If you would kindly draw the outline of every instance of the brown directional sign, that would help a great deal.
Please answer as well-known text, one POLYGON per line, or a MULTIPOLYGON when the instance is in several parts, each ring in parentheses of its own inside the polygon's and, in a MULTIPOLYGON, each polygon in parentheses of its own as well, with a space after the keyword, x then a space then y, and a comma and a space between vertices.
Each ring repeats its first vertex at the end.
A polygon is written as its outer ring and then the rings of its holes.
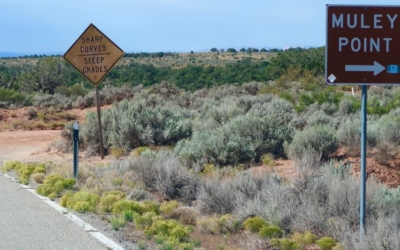
POLYGON ((326 83, 330 85, 344 84, 349 85, 396 85, 400 83, 400 6, 375 6, 327 5, 327 20, 325 76, 326 83))
POLYGON ((115 64, 119 59, 123 56, 124 52, 94 25, 90 24, 86 30, 82 34, 69 49, 65 54, 64 58, 97 87, 99 83, 115 64))

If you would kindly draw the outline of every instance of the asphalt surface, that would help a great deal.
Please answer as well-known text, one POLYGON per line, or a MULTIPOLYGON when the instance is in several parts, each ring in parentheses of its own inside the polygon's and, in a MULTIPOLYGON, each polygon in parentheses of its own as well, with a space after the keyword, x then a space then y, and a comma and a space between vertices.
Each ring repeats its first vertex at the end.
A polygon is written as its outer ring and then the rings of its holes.
POLYGON ((110 249, 98 241, 82 228, 75 224, 61 213, 56 210, 28 191, 20 185, 0 174, 0 249, 15 250, 46 249, 63 250, 95 250, 110 249))

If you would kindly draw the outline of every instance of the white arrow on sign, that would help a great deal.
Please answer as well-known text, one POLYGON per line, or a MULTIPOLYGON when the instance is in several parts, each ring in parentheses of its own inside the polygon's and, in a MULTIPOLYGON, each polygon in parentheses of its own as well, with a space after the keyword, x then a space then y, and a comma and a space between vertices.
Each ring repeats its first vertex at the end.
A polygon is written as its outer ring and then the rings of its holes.
POLYGON ((354 72, 374 72, 374 75, 376 75, 382 72, 382 71, 386 68, 377 62, 375 60, 373 65, 345 65, 345 71, 354 72))

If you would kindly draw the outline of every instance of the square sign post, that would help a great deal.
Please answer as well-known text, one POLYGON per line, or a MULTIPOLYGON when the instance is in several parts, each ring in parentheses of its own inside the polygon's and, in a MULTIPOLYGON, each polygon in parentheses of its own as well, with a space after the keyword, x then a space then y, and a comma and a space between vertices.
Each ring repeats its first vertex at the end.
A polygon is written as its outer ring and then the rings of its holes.
POLYGON ((79 37, 64 55, 64 59, 70 63, 74 67, 90 81, 95 86, 99 131, 99 138, 101 159, 104 159, 104 153, 101 121, 100 102, 98 87, 99 83, 122 56, 123 56, 124 52, 94 25, 90 24, 84 32, 79 37))
POLYGON ((372 6, 350 5, 330 5, 326 5, 327 15, 325 69, 325 80, 328 85, 361 85, 362 91, 361 124, 361 160, 360 183, 360 239, 364 238, 366 203, 366 155, 367 123, 366 119, 367 99, 367 85, 400 85, 400 61, 397 57, 400 53, 400 32, 398 32, 400 25, 400 6, 372 6))

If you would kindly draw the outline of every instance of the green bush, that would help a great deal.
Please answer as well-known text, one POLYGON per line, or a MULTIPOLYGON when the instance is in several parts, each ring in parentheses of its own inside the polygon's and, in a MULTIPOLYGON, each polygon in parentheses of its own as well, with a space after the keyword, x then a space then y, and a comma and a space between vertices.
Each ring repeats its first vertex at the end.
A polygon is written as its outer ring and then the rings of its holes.
POLYGON ((65 207, 67 207, 67 204, 68 200, 72 198, 74 194, 72 192, 68 191, 61 197, 61 198, 59 202, 60 206, 65 207))
POLYGON ((111 155, 112 155, 117 159, 125 155, 126 155, 126 149, 119 147, 111 147, 110 150, 111 155))
POLYGON ((340 125, 337 132, 337 138, 339 146, 344 147, 355 148, 360 147, 360 129, 361 123, 359 118, 352 116, 343 121, 340 125))
POLYGON ((3 87, 0 87, 0 100, 3 102, 7 102, 10 104, 21 104, 23 105, 27 97, 21 93, 17 91, 12 89, 8 89, 3 87))
MULTIPOLYGON (((129 101, 125 100, 114 104, 112 108, 102 112, 104 145, 107 150, 113 147, 117 147, 122 148, 128 151, 141 146, 160 145, 171 145, 184 138, 188 138, 191 134, 191 129, 190 120, 187 113, 183 109, 176 106, 161 104, 154 107, 148 104, 145 99, 129 101)), ((96 150, 99 146, 98 135, 97 116, 93 113, 89 112, 86 117, 86 123, 81 129, 84 142, 92 148, 96 150)))
POLYGON ((291 159, 300 159, 305 156, 309 152, 315 152, 321 154, 322 157, 326 157, 337 150, 338 146, 336 137, 335 128, 333 127, 322 125, 313 126, 307 127, 302 131, 297 131, 290 144, 287 149, 288 155, 291 159))
POLYGON ((149 150, 151 149, 149 147, 141 146, 143 147, 138 147, 136 150, 136 151, 138 155, 139 157, 144 151, 149 150))
POLYGON ((135 212, 131 210, 124 210, 123 213, 123 215, 122 215, 125 221, 128 222, 132 222, 134 218, 135 214, 135 212))
POLYGON ((260 237, 265 238, 282 237, 283 233, 283 230, 279 227, 275 225, 265 225, 260 229, 258 233, 260 237))
POLYGON ((15 170, 16 167, 23 164, 24 163, 17 161, 13 161, 7 160, 3 162, 2 168, 1 168, 3 173, 13 170, 15 170))
POLYGON ((271 226, 262 218, 257 216, 255 217, 249 218, 244 221, 243 224, 244 228, 254 233, 258 233, 263 227, 267 227, 271 226))
POLYGON ((316 241, 316 244, 323 250, 330 250, 334 247, 335 247, 337 243, 338 242, 330 237, 324 237, 316 241))
POLYGON ((3 172, 9 171, 11 170, 15 170, 18 177, 18 181, 23 184, 28 184, 32 173, 45 173, 45 165, 43 164, 24 164, 20 162, 16 161, 5 161, 2 168, 3 172))
POLYGON ((112 213, 117 215, 123 213, 123 211, 128 210, 135 212, 139 214, 143 214, 145 212, 146 208, 141 204, 135 201, 125 200, 126 199, 121 199, 114 204, 112 211, 112 213))
POLYGON ((316 241, 317 237, 315 235, 308 231, 307 231, 302 234, 297 232, 294 233, 291 238, 302 248, 303 248, 308 245, 312 244, 316 241))
POLYGON ((72 195, 70 194, 72 193, 67 193, 62 197, 60 201, 60 205, 61 205, 74 210, 81 213, 91 212, 95 211, 97 205, 100 199, 99 195, 89 193, 84 191, 80 191, 72 195))
POLYGON ((111 224, 113 229, 116 231, 118 231, 120 228, 125 226, 126 222, 124 217, 113 217, 111 220, 111 224))
POLYGON ((37 193, 41 195, 46 196, 50 198, 56 198, 66 189, 71 189, 75 184, 76 180, 72 178, 64 178, 59 174, 53 174, 45 177, 42 185, 39 185, 36 189, 37 193))
POLYGON ((227 214, 220 217, 217 216, 207 217, 203 219, 199 219, 196 224, 199 226, 201 231, 205 233, 219 234, 223 234, 231 232, 237 232, 240 228, 241 230, 241 225, 239 221, 234 217, 230 214, 227 214))
POLYGON ((190 140, 180 140, 175 148, 175 152, 180 156, 187 161, 202 164, 212 164, 220 166, 232 165, 236 165, 253 161, 259 162, 262 155, 268 152, 279 155, 283 153, 283 141, 291 139, 292 129, 287 126, 281 117, 272 115, 262 116, 258 116, 253 113, 242 116, 238 116, 226 123, 216 129, 203 131, 195 132, 190 140))
POLYGON ((177 222, 173 220, 156 220, 145 231, 146 234, 152 236, 158 235, 159 236, 164 236, 178 240, 180 242, 186 240, 189 236, 189 230, 177 222))
POLYGON ((164 220, 162 217, 153 212, 147 212, 143 214, 136 217, 135 220, 135 225, 139 228, 146 228, 147 226, 151 226, 154 222, 160 220, 164 220))
POLYGON ((294 241, 290 239, 284 238, 282 239, 272 239, 271 242, 274 246, 281 250, 297 250, 301 249, 299 245, 294 241))
POLYGON ((149 200, 145 200, 142 202, 142 206, 143 205, 145 209, 144 211, 147 212, 153 212, 157 214, 161 213, 160 212, 160 206, 157 202, 149 200))
POLYGON ((116 202, 124 198, 125 198, 125 194, 123 192, 119 191, 110 191, 105 193, 104 193, 100 199, 100 201, 98 207, 98 211, 102 213, 109 213, 114 210, 113 209, 116 202))

